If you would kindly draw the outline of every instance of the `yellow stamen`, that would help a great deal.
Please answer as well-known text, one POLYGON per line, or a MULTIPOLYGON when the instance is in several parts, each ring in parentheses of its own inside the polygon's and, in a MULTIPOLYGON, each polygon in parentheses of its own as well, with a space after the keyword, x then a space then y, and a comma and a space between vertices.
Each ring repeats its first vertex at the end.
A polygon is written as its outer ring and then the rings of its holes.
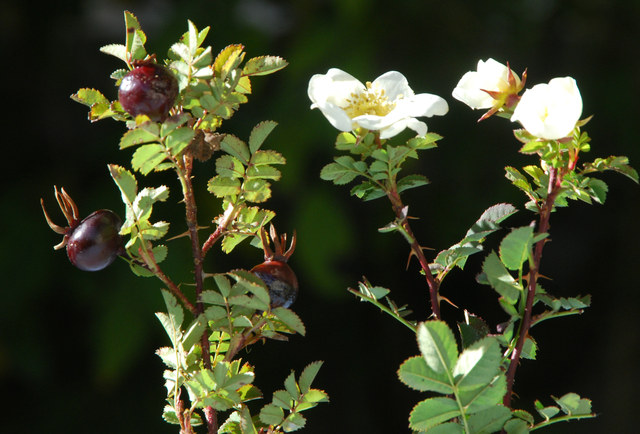
POLYGON ((358 116, 367 114, 370 115, 384 116, 391 112, 395 107, 395 103, 390 101, 385 94, 385 89, 374 89, 371 82, 367 82, 365 90, 357 93, 353 92, 347 100, 348 104, 344 109, 348 116, 353 119, 358 116))

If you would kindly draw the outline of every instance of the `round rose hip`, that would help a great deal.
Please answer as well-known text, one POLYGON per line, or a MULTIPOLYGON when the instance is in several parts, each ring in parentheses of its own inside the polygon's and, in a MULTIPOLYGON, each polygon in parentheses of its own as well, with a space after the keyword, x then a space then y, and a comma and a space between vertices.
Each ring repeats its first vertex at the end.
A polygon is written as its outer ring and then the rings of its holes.
POLYGON ((163 121, 173 105, 178 93, 178 86, 177 79, 169 69, 153 62, 140 63, 123 78, 118 93, 120 103, 127 112, 134 117, 141 114, 146 115, 153 121, 163 121))

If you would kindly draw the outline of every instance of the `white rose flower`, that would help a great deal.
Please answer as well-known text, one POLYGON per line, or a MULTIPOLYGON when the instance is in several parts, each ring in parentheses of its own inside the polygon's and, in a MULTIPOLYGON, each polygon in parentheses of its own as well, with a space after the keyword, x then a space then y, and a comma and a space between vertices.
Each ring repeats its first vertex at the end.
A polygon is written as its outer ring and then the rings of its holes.
POLYGON ((537 137, 548 140, 557 140, 568 136, 574 129, 582 113, 582 99, 575 80, 571 77, 553 78, 548 84, 539 84, 525 91, 511 118, 512 121, 519 121, 528 132, 537 137))
POLYGON ((415 117, 442 115, 448 113, 448 104, 442 97, 425 93, 415 95, 403 74, 395 71, 388 72, 365 85, 351 75, 339 69, 332 68, 325 74, 316 74, 311 78, 308 88, 308 96, 312 102, 311 109, 318 108, 334 127, 342 131, 351 131, 359 127, 380 132, 380 138, 385 139, 395 136, 407 127, 415 131, 419 137, 427 134, 427 125, 415 117))
POLYGON ((477 66, 477 71, 470 71, 464 74, 453 91, 451 96, 466 104, 473 109, 488 109, 494 107, 496 104, 503 105, 506 98, 509 94, 517 93, 520 89, 520 80, 517 75, 510 71, 509 67, 490 58, 485 61, 479 60, 477 66), (500 96, 505 96, 501 102, 500 96))

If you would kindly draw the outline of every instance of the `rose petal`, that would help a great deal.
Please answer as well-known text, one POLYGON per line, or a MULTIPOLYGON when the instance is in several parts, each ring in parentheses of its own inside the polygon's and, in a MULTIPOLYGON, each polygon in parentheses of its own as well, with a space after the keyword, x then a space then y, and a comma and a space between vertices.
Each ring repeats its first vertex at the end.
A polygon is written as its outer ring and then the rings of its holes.
POLYGON ((408 82, 404 75, 396 71, 390 71, 375 79, 372 84, 372 88, 377 89, 383 89, 385 93, 383 94, 391 101, 393 101, 400 97, 410 97, 414 95, 413 91, 409 86, 408 82))

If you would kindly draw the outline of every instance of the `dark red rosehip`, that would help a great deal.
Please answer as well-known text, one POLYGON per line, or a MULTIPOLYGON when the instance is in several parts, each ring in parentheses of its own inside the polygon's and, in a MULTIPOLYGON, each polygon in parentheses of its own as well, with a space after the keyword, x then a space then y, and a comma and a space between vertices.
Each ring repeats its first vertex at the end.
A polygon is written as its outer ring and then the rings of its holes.
POLYGON ((260 232, 263 247, 265 262, 254 267, 250 271, 264 281, 268 288, 271 301, 271 308, 282 307, 287 308, 292 305, 296 298, 298 293, 298 281, 296 275, 287 263, 295 248, 296 240, 295 231, 292 237, 291 244, 288 250, 284 253, 284 248, 286 244, 286 236, 282 235, 279 239, 274 228, 271 224, 270 232, 275 248, 275 252, 271 250, 266 233, 263 228, 260 232))
POLYGON ((103 269, 109 265, 123 252, 122 241, 119 231, 122 224, 121 219, 113 212, 109 210, 97 210, 84 219, 74 228, 70 231, 66 247, 69 260, 79 269, 87 271, 97 271, 103 269))
POLYGON ((67 254, 70 262, 78 268, 85 271, 97 271, 103 269, 112 263, 116 257, 125 253, 119 232, 122 225, 120 217, 110 210, 97 210, 81 221, 78 217, 78 209, 75 203, 63 188, 59 191, 55 188, 56 199, 69 225, 68 227, 61 227, 52 222, 44 207, 43 200, 41 199, 42 208, 49 226, 56 232, 63 235, 63 240, 53 248, 57 250, 66 247, 67 254))
POLYGON ((150 61, 140 63, 122 79, 118 93, 119 100, 124 110, 134 117, 141 114, 146 115, 153 121, 163 121, 172 107, 178 94, 178 83, 176 78, 168 68, 150 61))

